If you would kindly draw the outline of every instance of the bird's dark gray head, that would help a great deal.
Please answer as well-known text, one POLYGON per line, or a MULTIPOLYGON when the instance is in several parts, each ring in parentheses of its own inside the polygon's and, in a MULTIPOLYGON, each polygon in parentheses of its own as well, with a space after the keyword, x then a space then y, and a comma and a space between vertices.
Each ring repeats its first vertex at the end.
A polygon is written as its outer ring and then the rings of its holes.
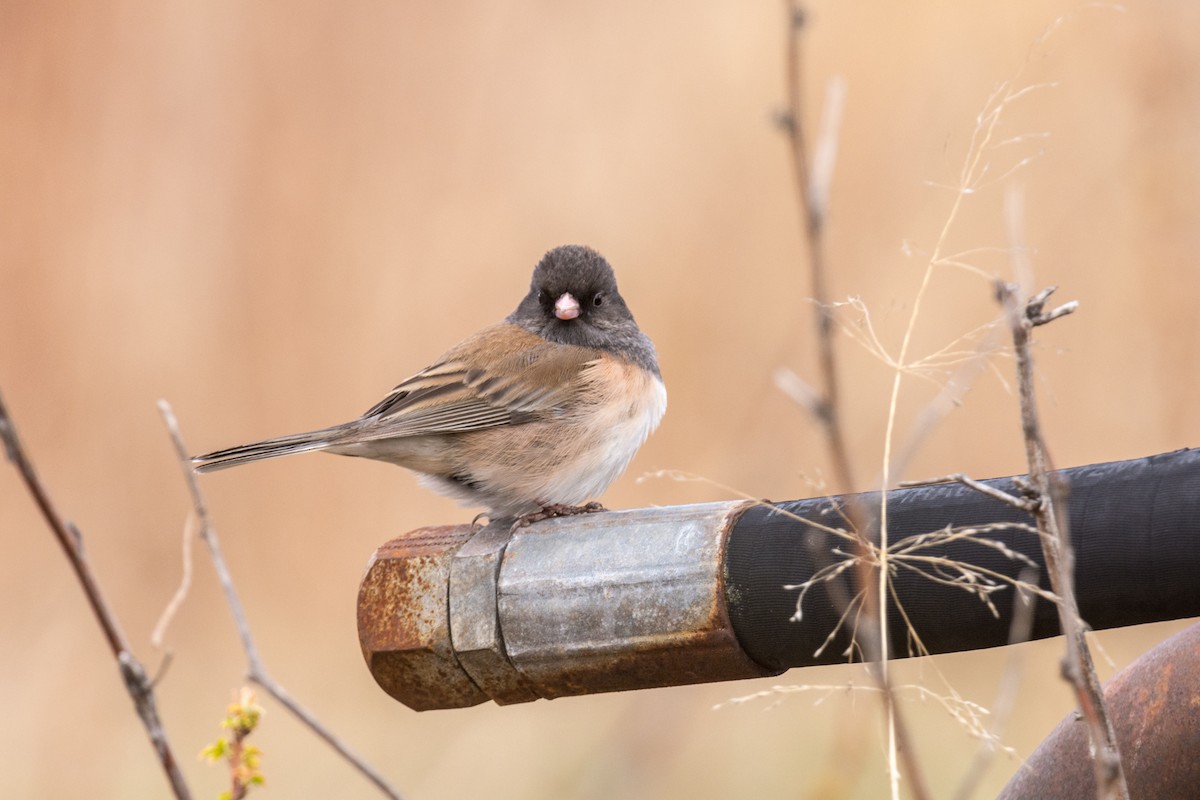
POLYGON ((609 350, 659 373, 653 344, 640 330, 618 290, 614 273, 608 262, 596 251, 581 245, 565 245, 549 251, 535 267, 529 292, 507 320, 551 341, 609 350))

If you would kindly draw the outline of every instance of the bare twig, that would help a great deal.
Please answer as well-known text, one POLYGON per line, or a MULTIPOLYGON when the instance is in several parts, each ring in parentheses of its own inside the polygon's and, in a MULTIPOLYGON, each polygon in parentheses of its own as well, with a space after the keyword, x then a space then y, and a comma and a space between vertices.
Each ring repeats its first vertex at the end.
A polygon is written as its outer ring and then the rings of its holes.
POLYGON ((801 34, 805 21, 805 11, 799 0, 789 0, 788 11, 790 22, 787 41, 786 68, 788 107, 778 120, 787 137, 804 224, 805 241, 808 247, 812 297, 817 309, 817 343, 821 390, 815 402, 816 413, 827 438, 838 490, 849 493, 855 486, 849 454, 840 420, 840 399, 834 347, 835 319, 829 296, 824 243, 824 234, 830 184, 837 150, 836 145, 844 97, 844 83, 836 79, 830 82, 827 91, 821 138, 816 149, 819 159, 810 164, 803 123, 803 85, 801 73, 801 34))
POLYGON ((379 789, 386 797, 401 800, 401 796, 386 780, 383 776, 356 754, 267 674, 249 627, 245 612, 221 551, 215 530, 212 526, 207 504, 201 492, 192 467, 189 453, 183 442, 177 421, 168 402, 160 399, 159 407, 180 461, 185 480, 192 498, 195 514, 199 524, 199 535, 208 547, 212 562, 237 628, 247 660, 247 678, 262 688, 301 721, 379 789))
MULTIPOLYGON (((807 14, 800 0, 786 0, 788 20, 785 69, 787 106, 778 116, 778 123, 787 137, 803 224, 804 237, 809 250, 809 266, 812 297, 817 309, 816 337, 818 353, 820 388, 815 389, 789 370, 776 370, 775 381, 778 388, 815 416, 825 434, 833 465, 834 483, 832 494, 849 494, 855 487, 849 455, 840 421, 840 403, 834 344, 835 320, 827 289, 824 238, 827 205, 836 147, 835 143, 819 144, 818 149, 823 155, 822 164, 811 171, 803 121, 803 83, 801 73, 801 40, 807 14)), ((871 585, 865 520, 870 516, 861 509, 851 508, 843 511, 853 535, 859 540, 857 566, 863 586, 867 587, 866 614, 875 615, 876 593, 871 585)), ((842 92, 840 88, 830 92, 826 98, 838 97, 827 103, 822 135, 836 140, 841 114, 842 92)), ((830 582, 826 587, 834 606, 846 612, 852 602, 839 582, 830 582)), ((813 542, 812 554, 818 566, 828 565, 830 556, 813 542)), ((867 633, 867 654, 877 659, 879 648, 872 645, 874 635, 867 633)))
POLYGON ((1113 727, 1111 723, 1086 639, 1086 627, 1080 619, 1074 593, 1074 557, 1070 542, 1065 500, 1068 487, 1054 473, 1041 431, 1034 394, 1030 342, 1031 329, 1075 310, 1069 303, 1046 314, 1042 309, 1048 290, 1029 300, 1023 299, 1023 292, 1014 284, 998 283, 997 294, 1007 311, 1012 331, 1018 376, 1018 388, 1029 473, 1028 480, 1035 506, 1032 511, 1041 535, 1043 552, 1053 591, 1061 598, 1057 608, 1067 650, 1062 666, 1063 677, 1072 685, 1081 714, 1087 725, 1093 753, 1093 765, 1098 799, 1130 798, 1113 727))
POLYGON ((0 397, 0 436, 3 440, 7 456, 16 468, 50 528, 58 540, 77 577, 119 668, 126 690, 133 700, 135 709, 145 728, 176 798, 190 798, 190 793, 176 762, 157 711, 152 685, 142 665, 133 653, 102 593, 83 550, 82 537, 77 528, 60 514, 25 453, 14 423, 0 397))
POLYGON ((810 385, 792 370, 786 367, 778 367, 771 376, 775 387, 795 403, 810 413, 820 420, 825 402, 823 397, 810 385))
MULTIPOLYGON (((820 381, 818 393, 808 392, 808 408, 815 408, 827 441, 833 469, 835 490, 848 495, 856 486, 840 415, 840 395, 834 346, 835 318, 828 291, 824 239, 829 195, 845 91, 844 82, 835 78, 827 87, 820 138, 815 149, 816 156, 810 163, 803 122, 803 95, 801 39, 807 15, 800 0, 787 0, 788 25, 786 55, 787 110, 779 116, 779 124, 787 135, 808 250, 812 297, 817 308, 816 338, 820 381)), ((860 609, 866 621, 859 629, 870 673, 880 689, 887 723, 889 781, 893 798, 899 796, 900 761, 914 798, 927 797, 921 771, 889 683, 886 600, 887 562, 886 543, 873 559, 867 535, 871 516, 859 503, 849 503, 842 511, 857 539, 856 577, 863 594, 860 609)), ((852 602, 837 581, 825 584, 835 606, 849 613, 852 602)), ((818 565, 828 564, 828 553, 814 552, 818 565)))
POLYGON ((1036 509, 1037 503, 1036 499, 1015 496, 976 480, 962 473, 955 473, 941 477, 912 481, 905 481, 900 483, 900 487, 911 487, 947 483, 958 483, 976 491, 1020 510, 1031 513, 1036 509))
MULTIPOLYGON (((1036 504, 1032 512, 1039 530, 1043 552, 1052 588, 1061 601, 1056 605, 1067 651, 1062 666, 1063 676, 1071 685, 1089 734, 1096 791, 1099 800, 1128 799, 1129 793, 1113 726, 1107 710, 1086 638, 1086 626, 1080 618, 1074 592, 1074 554, 1071 546, 1065 499, 1069 487, 1054 472, 1038 418, 1034 388, 1031 342, 1032 329, 1075 311, 1077 304, 1068 303, 1050 311, 1045 311, 1045 303, 1054 289, 1048 288, 1031 297, 1018 285, 998 281, 996 285, 997 298, 1005 309, 1014 345, 1021 416, 1028 466, 1028 489, 1036 504)), ((1011 191, 1006 198, 1006 208, 1014 253, 1021 253, 1020 196, 1011 191)), ((1016 273, 1028 273, 1028 266, 1018 261, 1016 273)))
MULTIPOLYGON (((182 573, 180 584, 175 593, 162 613, 151 634, 151 643, 160 649, 164 647, 164 640, 166 631, 174 617, 186 599, 191 586, 193 571, 192 544, 195 534, 195 529, 197 522, 195 514, 189 514, 182 536, 182 573)), ((167 657, 170 658, 170 651, 167 651, 167 657)))
MULTIPOLYGON (((825 434, 833 468, 834 481, 833 494, 848 494, 856 488, 840 416, 839 388, 834 345, 835 322, 834 308, 829 299, 824 243, 825 223, 845 86, 839 81, 832 82, 826 96, 826 105, 818 150, 821 155, 820 163, 810 163, 803 119, 803 92, 801 43, 806 13, 800 0, 787 0, 788 21, 785 70, 787 106, 777 119, 787 137, 807 246, 812 298, 817 309, 816 337, 819 371, 819 389, 813 389, 795 374, 785 370, 777 371, 775 378, 777 386, 814 415, 825 434)), ((864 510, 855 507, 841 510, 859 544, 860 558, 856 560, 862 584, 867 590, 865 609, 868 616, 876 616, 877 594, 871 584, 865 521, 870 517, 864 510)), ((835 607, 847 610, 851 601, 839 582, 826 585, 835 607)), ((866 642, 869 660, 879 660, 878 632, 867 625, 866 642)), ((819 565, 828 563, 828 554, 817 549, 813 554, 819 565)))

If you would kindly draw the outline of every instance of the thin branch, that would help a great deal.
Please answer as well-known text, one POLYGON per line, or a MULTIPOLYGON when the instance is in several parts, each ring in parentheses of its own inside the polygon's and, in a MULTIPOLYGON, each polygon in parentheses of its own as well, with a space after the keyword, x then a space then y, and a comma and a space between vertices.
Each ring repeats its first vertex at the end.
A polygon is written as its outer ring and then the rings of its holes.
POLYGON ((786 367, 779 367, 772 373, 772 380, 776 388, 784 394, 791 400, 819 419, 824 405, 824 400, 817 391, 792 370, 786 367))
POLYGON ((191 796, 176 762, 157 711, 152 685, 143 667, 132 651, 102 593, 83 550, 82 537, 77 528, 60 514, 25 453, 14 423, 0 397, 0 434, 8 458, 16 468, 50 528, 58 540, 77 577, 120 670, 126 690, 133 700, 135 709, 145 728, 175 797, 185 800, 191 796))
POLYGON ((1040 532, 1044 556, 1053 590, 1063 601, 1057 606, 1067 650, 1062 666, 1063 677, 1071 684, 1082 716, 1086 722, 1092 749, 1097 799, 1122 798, 1128 800, 1129 794, 1114 731, 1086 639, 1086 629, 1079 616, 1074 590, 1074 557, 1070 542, 1065 503, 1067 488, 1061 479, 1054 475, 1037 416, 1033 384, 1030 333, 1035 326, 1068 312, 1062 307, 1049 315, 1043 315, 1022 298, 1023 292, 1013 284, 1000 284, 997 288, 998 297, 1007 309, 1012 329, 1018 374, 1018 390, 1029 471, 1029 483, 1036 505, 1032 512, 1040 532))
POLYGON ((840 418, 840 394, 834 346, 835 317, 828 290, 824 238, 829 192, 837 149, 836 145, 845 91, 844 82, 835 78, 828 85, 820 140, 815 148, 819 157, 810 164, 803 122, 803 85, 801 73, 801 35, 806 16, 802 3, 791 0, 788 10, 790 22, 787 41, 786 72, 788 107, 779 121, 787 137, 804 224, 805 241, 808 248, 812 298, 817 308, 816 338, 821 389, 817 407, 817 415, 827 438, 838 490, 846 494, 854 489, 855 483, 840 418))
POLYGON ((302 706, 279 684, 267 674, 251 632, 244 609, 221 551, 218 539, 211 521, 206 501, 199 488, 188 451, 183 442, 177 421, 168 403, 161 399, 158 405, 180 461, 182 471, 192 499, 195 515, 199 524, 199 535, 208 547, 212 562, 237 628, 247 660, 247 679, 258 685, 300 720, 380 790, 386 797, 401 800, 401 796, 382 775, 351 750, 310 712, 302 706))
POLYGON ((1036 500, 1015 496, 969 477, 963 473, 955 473, 941 477, 914 481, 906 481, 898 484, 902 487, 911 487, 944 483, 958 483, 1015 508, 1032 514, 1036 509, 1037 504, 1036 500))
MULTIPOLYGON (((824 232, 839 128, 845 93, 844 81, 832 80, 827 87, 821 134, 810 164, 803 122, 802 35, 807 15, 800 0, 786 0, 788 23, 786 57, 787 110, 779 119, 787 136, 808 250, 812 297, 817 307, 816 340, 820 389, 814 401, 832 460, 835 490, 848 495, 856 486, 840 415, 840 394, 834 346, 836 322, 828 290, 824 232)), ((881 692, 887 726, 889 780, 892 796, 898 799, 901 761, 912 794, 919 800, 927 796, 921 771, 889 683, 886 600, 887 573, 886 548, 878 560, 878 577, 873 573, 876 566, 868 556, 868 521, 871 516, 859 503, 850 503, 844 512, 857 539, 856 577, 864 598, 859 611, 865 614, 866 624, 861 627, 863 648, 871 665, 867 667, 881 692)), ((831 601, 846 614, 852 603, 837 581, 827 584, 831 601)), ((817 565, 827 563, 829 554, 813 550, 817 565)))
MULTIPOLYGON (((1005 82, 989 98, 977 119, 960 173, 958 189, 921 278, 895 360, 897 365, 892 380, 885 431, 881 475, 881 497, 879 509, 879 550, 881 554, 881 566, 878 576, 878 595, 882 598, 887 596, 889 544, 889 523, 890 511, 887 490, 891 487, 895 431, 901 385, 905 375, 910 373, 915 362, 910 362, 909 355, 916 326, 936 268, 941 266, 951 230, 957 222, 965 201, 989 169, 984 156, 992 145, 1000 119, 1007 105, 1023 95, 1026 90, 1014 90, 1005 82)), ((881 663, 886 664, 888 641, 886 634, 886 617, 881 616, 879 626, 882 632, 881 663)), ((889 734, 889 751, 896 748, 889 734)), ((893 796, 897 792, 893 776, 893 796)))
MULTIPOLYGON (((179 586, 161 615, 151 634, 151 643, 162 650, 166 631, 174 617, 182 606, 190 590, 193 573, 192 543, 195 536, 195 530, 197 519, 195 514, 190 514, 185 524, 182 537, 182 574, 179 586)), ((170 651, 167 651, 165 662, 170 656, 170 651)))
MULTIPOLYGON (((1054 288, 1045 289, 1031 298, 1016 284, 997 282, 996 293, 1005 310, 1012 335, 1017 372, 1021 419, 1028 465, 1027 485, 1037 503, 1033 514, 1040 533, 1043 552, 1052 588, 1061 599, 1057 609, 1067 651, 1062 666, 1063 677, 1072 687, 1090 738, 1096 796, 1101 800, 1130 797, 1113 725, 1107 710, 1086 638, 1086 628, 1080 617, 1074 591, 1074 554, 1071 545, 1065 499, 1068 489, 1062 478, 1054 474, 1037 411, 1034 387, 1031 342, 1033 328, 1047 323, 1075 310, 1077 304, 1069 303, 1046 313, 1044 306, 1054 288)), ((1011 240, 1019 246, 1022 240, 1020 197, 1015 190, 1006 195, 1006 208, 1011 240)), ((1028 276, 1030 269, 1017 255, 1016 274, 1028 276)), ((1013 253, 1024 254, 1024 247, 1014 246, 1013 253)))

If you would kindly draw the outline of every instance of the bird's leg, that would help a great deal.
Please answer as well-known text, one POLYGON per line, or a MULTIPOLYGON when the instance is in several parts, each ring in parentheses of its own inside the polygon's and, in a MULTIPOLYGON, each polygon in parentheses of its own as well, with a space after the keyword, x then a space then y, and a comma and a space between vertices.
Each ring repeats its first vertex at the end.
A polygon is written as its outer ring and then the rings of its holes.
POLYGON ((518 516, 513 525, 513 530, 529 526, 533 524, 550 518, 571 516, 606 511, 600 503, 594 501, 578 506, 574 506, 562 504, 546 504, 538 511, 518 516))

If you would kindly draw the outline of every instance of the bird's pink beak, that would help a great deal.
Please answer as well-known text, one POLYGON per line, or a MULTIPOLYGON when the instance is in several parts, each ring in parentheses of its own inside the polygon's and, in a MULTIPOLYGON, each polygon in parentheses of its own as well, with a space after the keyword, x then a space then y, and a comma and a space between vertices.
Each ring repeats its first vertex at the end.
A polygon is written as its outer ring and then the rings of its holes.
POLYGON ((580 314, 580 306, 577 300, 569 293, 563 293, 556 301, 554 307, 554 312, 556 317, 561 320, 569 320, 577 318, 580 314))

